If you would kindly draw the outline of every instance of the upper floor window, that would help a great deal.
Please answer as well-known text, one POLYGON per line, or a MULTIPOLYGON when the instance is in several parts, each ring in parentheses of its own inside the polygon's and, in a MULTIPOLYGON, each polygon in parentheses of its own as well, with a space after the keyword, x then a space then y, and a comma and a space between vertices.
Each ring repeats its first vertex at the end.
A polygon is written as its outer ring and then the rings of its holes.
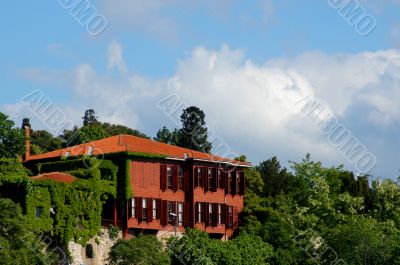
POLYGON ((199 167, 197 167, 195 174, 195 186, 202 186, 203 182, 202 184, 202 171, 203 169, 199 167))
POLYGON ((236 174, 236 181, 235 186, 236 184, 236 188, 235 190, 236 194, 239 194, 240 192, 240 174, 238 171, 236 174))
POLYGON ((228 194, 230 194, 232 190, 231 188, 232 186, 232 177, 230 173, 228 175, 228 180, 226 186, 227 184, 227 188, 228 194))
POLYGON ((167 166, 167 182, 168 188, 172 189, 173 185, 173 175, 172 168, 171 166, 167 166))
POLYGON ((94 146, 93 148, 93 146, 89 146, 88 153, 87 153, 90 157, 93 153, 94 146))
POLYGON ((207 174, 208 172, 208 190, 211 191, 213 190, 213 184, 214 186, 213 180, 213 176, 211 168, 209 168, 207 174))
POLYGON ((182 189, 183 188, 183 184, 184 176, 183 167, 181 166, 179 166, 178 175, 178 187, 182 189))
POLYGON ((218 179, 218 186, 219 188, 223 188, 223 178, 221 170, 218 170, 217 173, 218 177, 217 175, 218 179))

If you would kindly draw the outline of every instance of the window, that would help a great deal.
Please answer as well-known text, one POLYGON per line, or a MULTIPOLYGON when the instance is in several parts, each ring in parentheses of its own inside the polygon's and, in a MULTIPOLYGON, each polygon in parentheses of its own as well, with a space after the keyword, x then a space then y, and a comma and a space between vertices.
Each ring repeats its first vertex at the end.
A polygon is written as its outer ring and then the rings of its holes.
POLYGON ((209 168, 208 171, 208 190, 211 191, 213 190, 213 176, 211 168, 209 168))
POLYGON ((167 182, 168 188, 172 189, 173 183, 173 179, 172 168, 173 167, 169 166, 167 168, 167 182))
POLYGON ((202 186, 202 173, 201 175, 202 170, 199 166, 197 169, 197 173, 196 178, 197 186, 202 186))
POLYGON ((230 227, 230 229, 233 225, 233 208, 232 206, 228 206, 228 227, 230 227))
POLYGON ((168 223, 172 225, 174 225, 175 214, 173 210, 173 202, 168 202, 168 206, 167 204, 168 210, 168 223))
POLYGON ((70 155, 70 151, 68 151, 65 153, 65 157, 68 158, 70 155))
POLYGON ((183 187, 183 180, 184 178, 183 173, 184 175, 183 171, 183 167, 181 166, 179 166, 178 182, 178 187, 182 189, 183 187))
POLYGON ((214 218, 213 213, 213 205, 211 203, 207 206, 209 206, 208 209, 208 217, 209 217, 208 221, 211 225, 212 224, 214 220, 213 216, 214 218))
POLYGON ((152 211, 153 219, 157 219, 157 201, 158 200, 154 199, 152 201, 152 211))
POLYGON ((94 146, 93 148, 93 146, 89 146, 88 153, 87 153, 90 157, 93 153, 94 146))
POLYGON ((142 221, 146 222, 147 220, 147 211, 148 213, 147 209, 148 211, 147 206, 147 200, 148 199, 144 198, 142 200, 142 221))
POLYGON ((235 186, 236 184, 236 191, 235 189, 236 194, 239 194, 240 188, 240 174, 238 171, 236 174, 236 181, 235 186))
POLYGON ((178 225, 181 226, 183 225, 183 203, 178 203, 178 225))
POLYGON ((220 225, 222 222, 222 209, 221 204, 218 204, 218 208, 217 206, 218 210, 218 214, 217 212, 218 216, 218 219, 217 220, 220 225))
POLYGON ((36 219, 40 219, 43 208, 39 206, 37 206, 35 211, 36 219))
POLYGON ((201 203, 196 203, 196 222, 198 222, 198 223, 202 221, 202 207, 201 203))
POLYGON ((87 258, 91 259, 94 258, 93 247, 93 245, 91 244, 87 244, 85 248, 86 259, 87 258))
POLYGON ((134 219, 135 217, 135 213, 136 207, 135 202, 135 198, 132 198, 131 201, 131 215, 134 219))
POLYGON ((231 192, 231 188, 232 184, 231 186, 232 182, 232 178, 230 173, 228 173, 228 182, 226 183, 227 187, 228 194, 232 193, 231 192))
POLYGON ((218 176, 218 186, 219 188, 223 188, 223 179, 221 170, 218 170, 218 174, 217 172, 218 176))

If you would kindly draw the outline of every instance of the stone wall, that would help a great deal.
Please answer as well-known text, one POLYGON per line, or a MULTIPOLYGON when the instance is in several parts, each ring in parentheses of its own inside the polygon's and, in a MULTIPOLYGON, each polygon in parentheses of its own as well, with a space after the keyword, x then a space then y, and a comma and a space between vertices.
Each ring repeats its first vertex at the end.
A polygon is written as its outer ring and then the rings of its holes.
POLYGON ((114 244, 117 239, 122 237, 122 233, 119 232, 118 238, 110 238, 109 234, 108 229, 104 228, 98 234, 91 239, 86 243, 92 245, 93 253, 93 258, 88 258, 86 255, 86 245, 83 246, 73 241, 69 242, 68 246, 72 260, 73 258, 71 265, 102 265, 107 264, 106 259, 107 261, 109 251, 114 244))

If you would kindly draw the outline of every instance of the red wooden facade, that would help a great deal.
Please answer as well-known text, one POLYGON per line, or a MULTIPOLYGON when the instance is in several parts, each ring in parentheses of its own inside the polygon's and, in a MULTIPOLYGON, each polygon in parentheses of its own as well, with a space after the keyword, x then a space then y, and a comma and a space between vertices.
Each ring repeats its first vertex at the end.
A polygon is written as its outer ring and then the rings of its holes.
POLYGON ((238 214, 243 210, 243 199, 245 188, 245 182, 243 168, 238 166, 222 167, 220 163, 200 162, 188 159, 184 161, 172 160, 139 159, 131 161, 131 183, 134 196, 127 204, 127 229, 149 229, 154 230, 183 232, 185 227, 194 227, 209 233, 230 236, 238 226, 238 214))

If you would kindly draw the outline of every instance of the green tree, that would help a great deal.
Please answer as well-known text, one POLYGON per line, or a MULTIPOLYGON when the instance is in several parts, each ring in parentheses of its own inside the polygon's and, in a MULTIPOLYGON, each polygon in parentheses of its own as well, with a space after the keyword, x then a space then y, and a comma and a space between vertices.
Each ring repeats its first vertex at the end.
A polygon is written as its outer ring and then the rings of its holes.
POLYGON ((177 128, 176 130, 175 128, 173 132, 169 131, 164 125, 163 128, 158 131, 156 136, 154 139, 154 140, 168 144, 177 145, 179 142, 179 136, 177 128))
POLYGON ((53 255, 49 256, 45 251, 46 247, 33 233, 27 230, 27 225, 25 217, 22 213, 21 207, 9 199, 0 199, 0 227, 1 225, 0 234, 0 264, 9 265, 15 264, 22 265, 34 265, 38 264, 43 265, 51 264, 55 261, 57 257, 53 255))
POLYGON ((275 196, 281 193, 288 193, 295 184, 295 180, 292 174, 288 172, 286 168, 282 168, 278 159, 274 156, 272 158, 262 162, 255 168, 260 172, 264 182, 264 192, 265 196, 275 196))
POLYGON ((110 265, 165 265, 170 265, 170 259, 168 254, 163 248, 162 244, 155 236, 145 235, 140 235, 139 237, 127 240, 121 240, 117 241, 115 245, 111 249, 108 261, 110 265))
POLYGON ((56 150, 61 148, 62 147, 62 143, 60 138, 52 137, 54 136, 50 133, 44 130, 40 130, 36 131, 32 131, 30 139, 31 147, 31 153, 35 154, 39 154, 56 150))
POLYGON ((8 116, 5 114, 0 112, 0 157, 18 157, 24 154, 25 150, 25 136, 24 131, 18 128, 14 128, 14 122, 8 119, 8 116))
POLYGON ((84 117, 82 117, 83 121, 83 126, 87 126, 89 125, 98 123, 97 117, 95 111, 93 109, 89 109, 85 111, 84 117))
POLYGON ((106 123, 101 123, 101 125, 105 130, 107 132, 108 136, 112 136, 116 135, 125 134, 139 137, 149 139, 149 137, 145 134, 135 129, 133 129, 123 125, 106 123))
POLYGON ((203 111, 197 107, 192 106, 183 110, 181 117, 182 127, 178 132, 179 138, 179 146, 206 153, 210 153, 212 148, 212 144, 208 140, 208 131, 205 120, 205 115, 203 111))
POLYGON ((187 229, 185 236, 178 238, 172 238, 168 244, 168 248, 171 255, 172 264, 190 264, 209 265, 213 264, 232 265, 247 265, 270 264, 269 262, 273 255, 273 250, 271 246, 265 242, 264 243, 260 237, 254 235, 250 235, 245 233, 240 235, 236 238, 227 242, 215 239, 210 239, 207 233, 194 229, 187 229))

